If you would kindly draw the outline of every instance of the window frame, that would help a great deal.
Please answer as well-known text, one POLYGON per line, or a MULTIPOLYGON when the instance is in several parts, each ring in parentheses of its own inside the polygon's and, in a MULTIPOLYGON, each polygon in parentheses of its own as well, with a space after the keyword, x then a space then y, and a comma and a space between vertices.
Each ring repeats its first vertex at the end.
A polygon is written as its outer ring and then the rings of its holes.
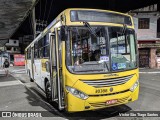
POLYGON ((150 18, 138 18, 138 29, 150 29, 150 18))

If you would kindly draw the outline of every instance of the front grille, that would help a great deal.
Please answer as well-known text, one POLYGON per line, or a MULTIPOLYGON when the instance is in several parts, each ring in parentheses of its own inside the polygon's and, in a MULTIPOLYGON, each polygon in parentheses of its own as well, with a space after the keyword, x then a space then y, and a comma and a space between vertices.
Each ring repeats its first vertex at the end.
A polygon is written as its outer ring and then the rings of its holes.
POLYGON ((128 100, 129 97, 125 97, 125 98, 118 99, 118 101, 116 103, 108 105, 107 106, 106 101, 104 102, 90 103, 89 103, 92 107, 97 108, 109 107, 118 105, 123 104, 129 101, 128 100))
POLYGON ((83 82, 91 86, 96 87, 104 87, 115 86, 119 85, 124 84, 128 81, 134 76, 132 75, 130 75, 128 76, 116 78, 105 79, 97 80, 80 80, 83 82))

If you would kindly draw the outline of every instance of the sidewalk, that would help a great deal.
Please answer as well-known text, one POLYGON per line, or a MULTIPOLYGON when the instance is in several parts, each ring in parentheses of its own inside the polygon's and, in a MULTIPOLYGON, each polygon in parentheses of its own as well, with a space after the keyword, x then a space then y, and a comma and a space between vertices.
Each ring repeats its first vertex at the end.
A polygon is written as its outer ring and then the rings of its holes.
MULTIPOLYGON (((0 79, 0 117, 1 117, 2 112, 6 112, 7 111, 11 113, 15 113, 13 112, 17 111, 17 113, 27 113, 25 112, 34 113, 40 113, 50 117, 44 118, 42 118, 40 119, 42 120, 59 119, 63 119, 57 110, 46 102, 46 101, 36 94, 35 93, 37 92, 34 92, 23 83, 23 81, 18 80, 14 77, 11 75, 7 76, 9 77, 3 76, 5 77, 1 76, 0 79)), ((20 120, 23 118, 15 116, 15 119, 13 120, 20 120)), ((26 120, 34 119, 32 118, 26 118, 25 120, 26 120)), ((35 120, 39 120, 40 118, 35 118, 34 117, 35 120)), ((23 74, 21 74, 21 77, 25 75, 23 74)), ((8 118, 8 120, 12 119, 13 118, 8 118)), ((14 68, 9 69, 12 70, 14 70, 14 68)), ((26 79, 24 78, 23 78, 24 80, 26 79)), ((18 75, 20 75, 19 73, 18 75)))
POLYGON ((0 76, 6 76, 7 75, 7 71, 4 69, 0 67, 0 76))
POLYGON ((142 73, 146 73, 150 74, 155 73, 160 73, 160 69, 156 69, 146 68, 139 68, 139 72, 142 73))

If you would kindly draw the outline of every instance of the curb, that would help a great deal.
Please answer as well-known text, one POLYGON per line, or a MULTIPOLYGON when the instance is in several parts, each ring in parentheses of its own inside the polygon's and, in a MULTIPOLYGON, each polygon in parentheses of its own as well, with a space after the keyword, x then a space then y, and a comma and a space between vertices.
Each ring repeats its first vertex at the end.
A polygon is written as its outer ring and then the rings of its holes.
POLYGON ((34 97, 36 97, 42 102, 45 104, 56 113, 58 114, 60 118, 62 118, 66 120, 67 119, 66 116, 65 116, 55 108, 49 103, 44 100, 35 92, 28 87, 26 87, 28 86, 20 81, 22 80, 20 80, 16 78, 11 74, 9 75, 13 76, 16 80, 18 80, 18 82, 22 85, 34 95, 36 96, 34 97))
POLYGON ((160 72, 140 72, 138 73, 147 74, 159 74, 160 72))

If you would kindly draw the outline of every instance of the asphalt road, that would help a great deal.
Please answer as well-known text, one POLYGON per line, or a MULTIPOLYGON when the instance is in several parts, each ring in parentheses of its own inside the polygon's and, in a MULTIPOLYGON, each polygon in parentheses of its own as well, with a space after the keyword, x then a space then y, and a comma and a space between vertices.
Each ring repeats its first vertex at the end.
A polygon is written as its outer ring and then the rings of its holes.
POLYGON ((70 113, 62 112, 57 110, 57 106, 54 103, 50 104, 46 103, 45 95, 35 84, 30 82, 29 79, 25 73, 24 68, 25 67, 11 67, 9 70, 11 75, 7 77, 0 77, 0 111, 47 111, 50 117, 44 118, 40 118, 43 119, 47 119, 45 120, 52 119, 87 119, 91 120, 93 119, 97 120, 97 119, 118 120, 160 120, 160 117, 128 117, 119 117, 119 112, 122 112, 127 113, 130 111, 160 111, 160 74, 159 70, 148 70, 144 70, 144 68, 140 74, 140 90, 139 99, 135 102, 110 108, 103 109, 101 110, 82 112, 74 113, 70 113))

